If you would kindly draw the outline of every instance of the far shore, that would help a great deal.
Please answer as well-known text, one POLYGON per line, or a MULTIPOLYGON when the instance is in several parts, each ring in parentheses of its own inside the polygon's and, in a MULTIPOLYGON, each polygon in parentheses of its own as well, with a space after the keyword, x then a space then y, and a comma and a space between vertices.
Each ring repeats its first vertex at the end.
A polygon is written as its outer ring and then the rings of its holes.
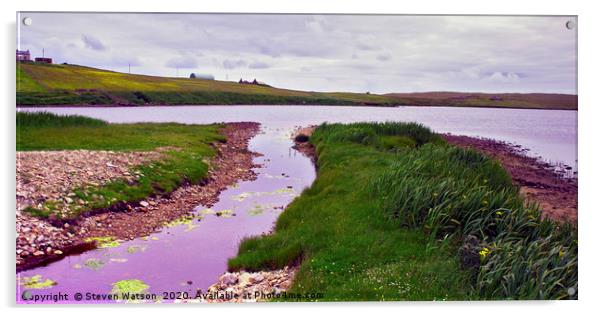
POLYGON ((454 106, 446 105, 419 105, 405 104, 382 106, 384 105, 372 105, 368 104, 364 105, 320 104, 155 104, 133 105, 109 104, 100 105, 82 104, 67 104, 45 105, 20 105, 16 104, 16 109, 39 108, 128 108, 151 107, 192 107, 215 106, 222 106, 226 107, 237 106, 284 106, 301 107, 305 106, 318 107, 370 107, 383 108, 418 107, 433 107, 456 108, 468 108, 491 109, 533 110, 541 110, 548 111, 552 110, 561 111, 578 111, 578 109, 548 108, 532 108, 518 107, 478 105, 469 106, 459 105, 454 106))

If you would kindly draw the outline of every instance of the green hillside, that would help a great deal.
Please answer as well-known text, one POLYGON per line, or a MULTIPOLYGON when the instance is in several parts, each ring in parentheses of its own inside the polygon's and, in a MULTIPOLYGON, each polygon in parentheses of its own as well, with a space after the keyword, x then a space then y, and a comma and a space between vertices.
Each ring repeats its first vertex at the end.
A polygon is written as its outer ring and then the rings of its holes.
POLYGON ((190 104, 288 104, 389 106, 404 105, 427 106, 482 107, 492 107, 577 110, 577 96, 565 94, 520 94, 516 93, 496 94, 453 92, 396 93, 383 95, 343 92, 307 92, 233 82, 183 78, 174 78, 128 74, 74 65, 54 65, 35 63, 18 63, 16 68, 17 86, 17 105, 24 106, 66 105, 167 105, 190 104))
POLYGON ((53 65, 33 63, 18 63, 17 68, 17 104, 22 106, 33 105, 133 105, 156 104, 322 104, 345 105, 375 105, 388 106, 395 105, 393 99, 384 96, 352 93, 329 93, 307 92, 274 88, 266 86, 243 84, 232 82, 183 78, 173 78, 128 74, 74 65, 53 65))

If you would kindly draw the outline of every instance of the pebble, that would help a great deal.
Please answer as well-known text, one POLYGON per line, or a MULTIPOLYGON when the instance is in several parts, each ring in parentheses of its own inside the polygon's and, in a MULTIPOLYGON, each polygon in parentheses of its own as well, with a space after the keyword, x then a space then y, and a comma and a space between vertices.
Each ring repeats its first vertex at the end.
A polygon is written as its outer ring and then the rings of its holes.
POLYGON ((229 300, 211 300, 208 302, 250 302, 261 301, 261 298, 257 299, 254 298, 256 292, 263 293, 266 298, 271 294, 278 294, 289 289, 291 285, 297 270, 296 268, 289 268, 288 266, 283 269, 267 271, 262 271, 251 273, 245 271, 235 272, 226 272, 219 277, 219 281, 208 288, 208 293, 222 293, 237 294, 237 298, 233 298, 229 300), (253 299, 242 299, 246 294, 253 299))
MULTIPOLYGON (((141 172, 129 172, 134 166, 162 157, 161 149, 151 152, 119 152, 76 150, 72 151, 45 151, 17 152, 17 185, 16 236, 17 266, 25 263, 33 254, 37 257, 61 253, 88 237, 111 236, 127 239, 145 235, 162 226, 165 221, 177 218, 198 204, 211 205, 218 200, 220 191, 238 180, 253 180, 257 175, 250 169, 254 166, 252 158, 259 155, 246 150, 249 140, 259 129, 259 125, 254 123, 230 123, 225 130, 229 143, 217 143, 216 147, 221 154, 212 160, 212 167, 209 174, 213 180, 200 185, 188 185, 180 187, 167 198, 153 197, 141 202, 141 207, 127 206, 127 210, 144 212, 144 214, 130 213, 115 213, 95 215, 83 218, 75 224, 66 223, 57 228, 49 223, 67 216, 66 211, 75 205, 85 205, 85 201, 81 199, 73 192, 74 188, 89 185, 100 185, 120 177, 126 181, 135 181, 141 172), (30 205, 43 209, 43 203, 49 200, 56 201, 57 205, 64 204, 60 214, 51 213, 47 221, 21 211, 30 205), (47 254, 48 246, 52 250, 47 254)), ((102 196, 90 195, 91 199, 98 199, 102 196)))

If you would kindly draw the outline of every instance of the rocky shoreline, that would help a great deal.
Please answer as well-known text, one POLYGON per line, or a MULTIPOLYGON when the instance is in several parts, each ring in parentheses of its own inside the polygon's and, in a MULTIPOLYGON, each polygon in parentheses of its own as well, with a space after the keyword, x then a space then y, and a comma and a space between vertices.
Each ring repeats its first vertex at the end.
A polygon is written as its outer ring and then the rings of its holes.
POLYGON ((206 292, 212 296, 204 301, 210 303, 233 302, 254 302, 267 301, 287 291, 291 286, 295 275, 298 269, 286 266, 282 269, 266 271, 250 272, 243 271, 233 272, 228 272, 221 275, 218 282, 210 286, 206 292))
POLYGON ((440 135, 448 142, 454 145, 477 150, 499 161, 511 176, 514 183, 520 187, 520 191, 527 199, 538 203, 542 212, 542 216, 558 221, 570 221, 576 223, 578 216, 578 185, 577 178, 563 176, 573 170, 566 165, 560 170, 555 166, 536 158, 525 155, 525 151, 522 147, 508 143, 490 139, 462 136, 447 134, 440 135))
POLYGON ((69 198, 63 191, 72 189, 71 185, 92 181, 100 184, 116 177, 136 177, 127 173, 130 167, 152 159, 160 159, 160 151, 148 153, 126 153, 90 152, 82 153, 69 164, 59 164, 70 156, 68 152, 48 152, 44 154, 58 158, 54 160, 45 160, 43 155, 30 154, 34 158, 25 163, 18 152, 17 163, 16 265, 17 272, 60 259, 69 253, 86 250, 94 247, 89 238, 110 236, 122 240, 145 236, 160 229, 165 223, 188 214, 200 203, 210 208, 219 198, 219 193, 239 180, 252 180, 257 177, 252 168, 257 167, 253 162, 253 158, 259 155, 248 150, 248 143, 259 131, 260 127, 257 122, 226 123, 221 133, 226 137, 227 142, 214 144, 217 154, 210 162, 210 171, 203 183, 183 185, 170 194, 161 196, 152 196, 138 202, 120 205, 118 209, 81 218, 72 224, 66 223, 59 227, 51 225, 48 221, 36 218, 20 211, 32 203, 43 201, 50 194, 40 189, 48 185, 58 189, 48 191, 60 198, 69 198), (44 170, 30 171, 43 163, 52 166, 44 170), (63 170, 65 165, 75 165, 74 170, 63 170), (96 163, 93 168, 86 165, 86 161, 96 163), (54 181, 47 181, 50 175, 54 175, 54 181), (89 159, 89 155, 96 155, 97 159, 89 159), (59 185, 48 184, 53 182, 59 185))

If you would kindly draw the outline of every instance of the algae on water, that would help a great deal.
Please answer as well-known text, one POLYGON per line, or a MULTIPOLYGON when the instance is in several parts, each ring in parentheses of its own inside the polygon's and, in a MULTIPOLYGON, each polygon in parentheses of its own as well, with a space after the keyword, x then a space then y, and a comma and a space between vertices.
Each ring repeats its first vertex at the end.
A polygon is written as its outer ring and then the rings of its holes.
POLYGON ((48 279, 43 279, 42 275, 35 275, 31 277, 22 277, 18 278, 18 280, 21 286, 22 286, 26 289, 45 289, 50 288, 57 284, 54 280, 48 279))
POLYGON ((136 253, 142 251, 144 251, 146 248, 146 246, 142 245, 132 245, 134 246, 130 246, 127 248, 127 252, 130 254, 136 253))
POLYGON ((87 238, 83 241, 88 242, 95 242, 98 247, 101 248, 111 248, 116 247, 120 245, 120 242, 113 237, 111 236, 107 236, 103 237, 93 237, 87 238))
POLYGON ((105 262, 101 260, 95 258, 91 258, 87 260, 86 260, 84 264, 84 266, 85 266, 90 269, 95 271, 100 269, 104 266, 105 262))
POLYGON ((251 192, 243 192, 243 193, 236 195, 232 196, 231 198, 234 200, 241 202, 245 200, 247 198, 253 196, 253 193, 251 192))
MULTIPOLYGON (((110 293, 111 294, 117 295, 122 298, 134 295, 141 294, 146 294, 150 286, 138 279, 127 279, 125 280, 121 280, 112 284, 113 287, 110 293)), ((128 301, 134 302, 139 301, 133 296, 135 298, 128 301)))

